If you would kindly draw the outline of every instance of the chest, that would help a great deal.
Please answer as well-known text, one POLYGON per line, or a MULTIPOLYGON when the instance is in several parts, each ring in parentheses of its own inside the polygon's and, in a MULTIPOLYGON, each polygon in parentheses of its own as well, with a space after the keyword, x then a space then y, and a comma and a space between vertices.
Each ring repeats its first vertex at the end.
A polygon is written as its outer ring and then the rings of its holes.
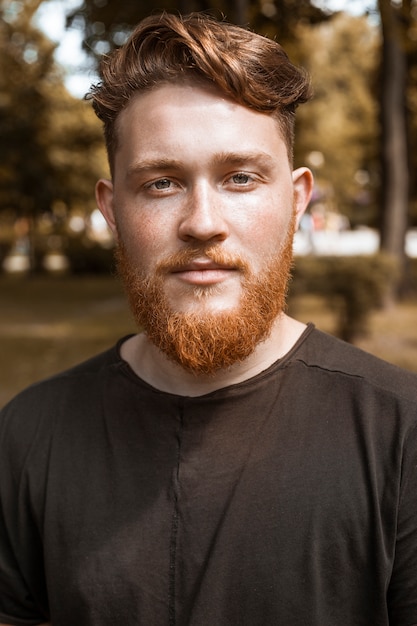
POLYGON ((67 606, 77 607, 77 620, 72 607, 71 623, 109 624, 121 619, 127 624, 266 624, 287 617, 282 623, 301 624, 307 615, 317 610, 317 624, 323 625, 335 609, 325 604, 349 595, 346 581, 354 579, 354 591, 345 605, 351 613, 363 600, 363 589, 375 588, 380 596, 390 563, 394 528, 392 500, 396 497, 396 483, 381 463, 375 465, 372 448, 366 445, 367 432, 358 432, 348 414, 325 419, 312 411, 301 414, 292 407, 279 406, 269 398, 261 400, 259 408, 230 413, 214 407, 216 419, 204 419, 194 405, 171 407, 168 416, 143 415, 134 420, 108 416, 80 450, 78 437, 66 436, 66 450, 60 445, 52 452, 45 508, 46 566, 50 582, 52 615, 64 613, 67 606), (85 615, 96 615, 96 621, 85 622, 85 615), (54 607, 54 596, 61 599, 54 607), (64 587, 66 602, 62 601, 64 587))

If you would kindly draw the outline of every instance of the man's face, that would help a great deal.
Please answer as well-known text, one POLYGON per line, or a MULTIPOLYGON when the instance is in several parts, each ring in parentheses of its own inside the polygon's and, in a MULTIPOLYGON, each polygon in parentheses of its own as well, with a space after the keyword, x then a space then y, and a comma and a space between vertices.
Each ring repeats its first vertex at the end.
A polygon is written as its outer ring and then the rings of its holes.
MULTIPOLYGON (((167 84, 133 98, 118 120, 118 150, 115 154, 114 182, 100 181, 97 187, 97 201, 120 242, 119 262, 132 305, 152 340, 172 357, 163 340, 153 337, 152 326, 162 307, 164 320, 192 320, 191 335, 198 336, 200 343, 223 324, 225 328, 236 325, 231 321, 245 309, 248 318, 254 319, 253 299, 278 280, 280 294, 284 295, 291 258, 291 241, 295 222, 300 218, 309 197, 311 180, 308 170, 291 171, 286 147, 275 119, 230 101, 216 90, 197 84, 167 84), (200 336, 194 325, 201 322, 212 329, 200 336)), ((254 343, 263 339, 282 308, 283 300, 274 288, 264 300, 280 300, 267 314, 264 302, 258 305, 258 325, 267 317, 269 328, 259 332, 254 343)), ((227 359, 223 366, 246 357, 241 355, 227 359)), ((176 358, 186 367, 186 361, 176 358)))

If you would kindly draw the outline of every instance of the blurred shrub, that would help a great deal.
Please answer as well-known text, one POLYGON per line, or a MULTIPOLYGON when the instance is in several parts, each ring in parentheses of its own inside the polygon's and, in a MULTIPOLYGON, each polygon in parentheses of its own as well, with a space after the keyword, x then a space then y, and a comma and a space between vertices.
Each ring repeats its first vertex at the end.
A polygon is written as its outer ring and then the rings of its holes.
POLYGON ((313 294, 321 296, 327 300, 330 307, 338 313, 338 323, 337 334, 346 341, 351 341, 355 338, 366 333, 369 315, 372 311, 381 307, 387 294, 391 283, 397 274, 397 267, 392 258, 380 254, 372 256, 338 257, 297 257, 290 292, 290 297, 305 294, 313 294))
POLYGON ((88 273, 91 274, 109 274, 114 273, 113 249, 106 248, 96 243, 80 238, 69 238, 65 247, 65 253, 68 257, 71 273, 76 274, 88 273))
POLYGON ((0 270, 6 257, 9 252, 11 247, 10 245, 0 241, 0 270))
POLYGON ((406 267, 407 277, 406 275, 407 283, 407 291, 409 295, 414 296, 417 294, 417 258, 407 258, 406 267))

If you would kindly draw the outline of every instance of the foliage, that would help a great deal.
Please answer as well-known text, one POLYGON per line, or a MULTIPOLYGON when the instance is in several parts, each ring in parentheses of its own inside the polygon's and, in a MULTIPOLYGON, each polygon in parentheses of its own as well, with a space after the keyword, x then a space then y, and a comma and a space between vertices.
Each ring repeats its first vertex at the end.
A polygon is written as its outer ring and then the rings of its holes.
POLYGON ((378 143, 378 108, 372 90, 372 82, 378 62, 379 35, 376 27, 372 26, 365 17, 355 17, 340 13, 329 23, 325 23, 315 28, 300 26, 298 30, 304 56, 303 63, 311 72, 315 97, 309 104, 302 106, 298 114, 298 128, 297 161, 308 163, 313 169, 317 183, 316 198, 325 204, 327 209, 347 215, 352 225, 377 222, 377 211, 373 197, 379 184, 378 143))
POLYGON ((0 212, 13 218, 24 217, 31 223, 45 214, 51 215, 58 224, 72 209, 81 207, 85 212, 91 209, 94 184, 97 176, 105 171, 105 161, 100 126, 88 104, 70 96, 63 86, 63 74, 54 61, 54 45, 33 24, 33 17, 42 0, 32 0, 10 3, 5 0, 0 0, 0 212))
POLYGON ((43 131, 47 126, 47 104, 43 95, 45 83, 55 84, 59 79, 54 66, 53 55, 54 47, 41 33, 30 26, 34 7, 32 2, 15 8, 15 16, 11 11, 11 7, 3 0, 0 6, 0 195, 0 206, 14 209, 17 214, 31 214, 35 207, 46 210, 52 203, 53 168, 47 153, 43 131))
POLYGON ((69 211, 77 209, 82 213, 87 214, 95 208, 94 193, 94 188, 97 178, 107 174, 107 162, 102 135, 101 125, 93 112, 89 103, 70 96, 62 85, 49 96, 50 107, 47 137, 48 153, 54 168, 55 183, 56 185, 54 198, 55 206, 65 205, 69 211))
POLYGON ((291 296, 294 297, 304 293, 316 294, 325 297, 330 307, 338 311, 338 335, 343 339, 351 342, 359 336, 366 333, 369 316, 371 312, 381 307, 390 284, 397 271, 397 267, 392 258, 380 254, 367 257, 298 257, 295 267, 291 296))
POLYGON ((154 12, 160 10, 183 13, 194 11, 206 11, 233 22, 250 25, 260 32, 272 36, 276 36, 278 40, 287 43, 294 40, 295 27, 300 21, 313 24, 328 18, 328 15, 309 0, 184 0, 163 0, 157 3, 152 0, 144 0, 139 3, 135 0, 125 0, 121 3, 98 0, 84 0, 80 6, 68 15, 68 24, 82 27, 85 34, 84 45, 87 52, 97 57, 122 44, 132 29, 141 19, 154 12))

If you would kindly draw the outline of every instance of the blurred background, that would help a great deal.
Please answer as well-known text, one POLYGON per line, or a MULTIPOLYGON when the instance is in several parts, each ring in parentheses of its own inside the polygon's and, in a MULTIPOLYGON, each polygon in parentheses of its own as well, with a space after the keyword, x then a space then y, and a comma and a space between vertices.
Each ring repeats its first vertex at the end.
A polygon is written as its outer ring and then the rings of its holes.
POLYGON ((82 96, 97 79, 97 66, 100 56, 123 43, 138 20, 159 8, 183 12, 205 10, 239 24, 246 25, 282 43, 295 63, 306 66, 312 76, 315 98, 298 110, 295 166, 309 165, 317 179, 313 199, 295 241, 296 261, 289 299, 289 312, 403 367, 417 371, 417 0, 141 0, 0 0, 0 407, 25 385, 61 370, 111 345, 121 336, 135 331, 112 266, 113 241, 94 203, 94 181, 108 174, 100 123, 82 96))

